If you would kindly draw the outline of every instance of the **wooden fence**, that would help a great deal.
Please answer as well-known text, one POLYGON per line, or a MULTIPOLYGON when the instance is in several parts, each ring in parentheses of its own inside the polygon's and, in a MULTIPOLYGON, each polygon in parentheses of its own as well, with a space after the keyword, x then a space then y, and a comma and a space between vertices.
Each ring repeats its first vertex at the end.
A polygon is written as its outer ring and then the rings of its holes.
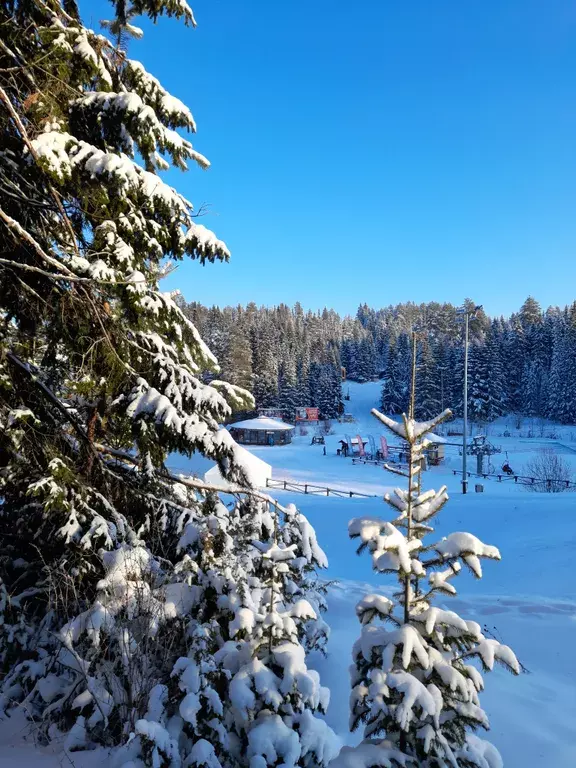
MULTIPOLYGON (((576 488, 576 483, 569 480, 546 479, 517 475, 482 473, 466 472, 467 479, 473 478, 480 479, 495 479, 499 482, 512 481, 517 484, 525 485, 540 486, 548 491, 557 490, 563 490, 576 488)), ((453 475, 463 475, 462 470, 452 469, 453 475)))
POLYGON ((366 498, 377 498, 376 494, 367 494, 349 490, 337 489, 305 483, 300 483, 290 480, 274 479, 268 478, 266 484, 266 488, 289 491, 310 495, 332 496, 342 498, 351 498, 355 497, 366 498))

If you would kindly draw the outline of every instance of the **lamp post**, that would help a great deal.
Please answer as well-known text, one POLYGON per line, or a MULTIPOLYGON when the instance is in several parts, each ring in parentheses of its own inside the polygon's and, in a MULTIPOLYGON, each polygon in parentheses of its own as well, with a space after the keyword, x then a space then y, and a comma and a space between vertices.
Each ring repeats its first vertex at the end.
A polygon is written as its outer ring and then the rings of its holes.
POLYGON ((481 304, 473 307, 468 307, 464 306, 456 310, 457 315, 464 317, 465 327, 464 373, 463 396, 464 400, 463 407, 463 436, 462 455, 463 459, 462 466, 462 493, 466 495, 468 486, 467 475, 467 443, 468 399, 468 360, 469 338, 469 324, 470 318, 475 317, 476 313, 483 308, 481 304))

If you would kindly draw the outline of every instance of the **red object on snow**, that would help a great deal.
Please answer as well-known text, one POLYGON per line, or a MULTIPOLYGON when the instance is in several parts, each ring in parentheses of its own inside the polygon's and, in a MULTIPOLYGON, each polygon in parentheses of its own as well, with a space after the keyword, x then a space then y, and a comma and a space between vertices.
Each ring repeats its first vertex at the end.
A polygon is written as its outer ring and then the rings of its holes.
POLYGON ((387 459, 389 455, 389 452, 386 438, 384 436, 380 436, 380 438, 381 452, 384 459, 387 459))

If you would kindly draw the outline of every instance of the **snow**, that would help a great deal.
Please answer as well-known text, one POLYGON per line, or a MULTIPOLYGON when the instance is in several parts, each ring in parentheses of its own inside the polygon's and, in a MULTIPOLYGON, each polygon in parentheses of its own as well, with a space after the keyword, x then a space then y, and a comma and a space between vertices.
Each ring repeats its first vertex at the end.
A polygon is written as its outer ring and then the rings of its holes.
POLYGON ((203 225, 191 222, 187 231, 185 238, 186 247, 197 251, 205 256, 216 256, 220 254, 226 259, 230 259, 230 253, 224 242, 218 239, 212 231, 208 229, 203 225))
POLYGON ((479 559, 481 557, 498 560, 500 560, 501 556, 499 550, 495 546, 486 545, 473 535, 469 533, 455 532, 444 538, 436 545, 435 549, 439 553, 443 560, 451 560, 460 557, 478 578, 482 578, 482 570, 479 559))
POLYGON ((390 672, 383 675, 383 683, 403 694, 403 698, 401 703, 397 708, 395 715, 396 719, 405 731, 414 716, 413 707, 419 707, 424 714, 432 717, 438 714, 437 708, 437 704, 434 697, 424 684, 408 672, 401 671, 393 673, 390 672))
POLYGON ((241 421, 230 424, 229 428, 235 429, 237 428, 251 430, 280 431, 286 431, 293 430, 294 426, 273 418, 267 417, 261 417, 242 421, 241 421))
MULTIPOLYGON (((166 729, 157 722, 140 719, 135 723, 135 732, 140 736, 151 742, 155 745, 153 751, 153 761, 156 750, 161 750, 169 758, 174 758, 179 759, 177 742, 173 741, 166 729)), ((158 759, 157 764, 159 767, 165 761, 158 759)))
POLYGON ((345 746, 340 753, 336 760, 332 761, 330 768, 394 768, 398 765, 406 765, 406 757, 394 748, 392 744, 386 741, 375 742, 364 744, 358 751, 345 746))
MULTIPOLYGON (((208 483, 224 489, 229 488, 230 484, 224 478, 218 464, 199 453, 195 453, 190 459, 177 454, 171 454, 168 465, 176 473, 203 479, 208 483)), ((233 447, 235 462, 242 470, 251 485, 256 488, 266 488, 268 479, 272 477, 272 468, 270 464, 255 455, 234 441, 226 430, 220 430, 225 432, 227 440, 233 447)))
POLYGON ((359 536, 363 543, 367 543, 372 555, 374 569, 382 572, 397 571, 420 574, 416 561, 411 558, 411 553, 421 547, 421 542, 415 540, 407 541, 403 534, 391 523, 385 521, 381 531, 377 519, 372 518, 362 519, 354 518, 349 525, 350 536, 359 536))
MULTIPOLYGON (((576 764, 576 670, 572 650, 576 645, 576 583, 573 572, 573 549, 576 538, 575 497, 571 494, 532 494, 512 482, 481 480, 485 493, 475 494, 472 476, 468 495, 461 495, 461 478, 451 471, 461 467, 456 438, 447 438, 446 461, 423 474, 423 488, 447 486, 451 500, 434 521, 440 538, 452 531, 470 530, 477 539, 495 544, 503 560, 486 562, 481 583, 465 570, 458 578, 458 598, 447 594, 436 603, 441 610, 456 611, 467 620, 469 630, 485 628, 513 650, 530 673, 514 677, 494 663, 494 671, 487 675, 481 703, 490 719, 491 729, 487 737, 497 747, 507 768, 539 768, 543 765, 571 768, 576 764), (554 637, 554 654, 543 651, 554 637)), ((347 525, 352 518, 374 518, 388 513, 381 500, 385 492, 390 494, 399 480, 375 465, 352 464, 351 460, 336 456, 339 441, 347 433, 373 434, 376 440, 384 431, 369 411, 379 400, 381 382, 349 383, 351 401, 345 407, 356 418, 356 424, 333 423, 334 434, 326 436, 326 457, 321 446, 310 446, 310 435, 295 435, 291 445, 272 448, 251 446, 249 450, 273 464, 273 477, 379 495, 377 499, 346 499, 277 492, 280 502, 294 501, 313 526, 330 563, 326 576, 339 582, 329 589, 327 621, 331 628, 327 659, 317 656, 313 664, 332 693, 326 720, 347 744, 356 744, 359 736, 348 732, 350 682, 341 667, 351 661, 351 648, 360 631, 355 608, 369 593, 391 597, 395 579, 374 574, 369 557, 355 556, 356 542, 348 537, 347 525)), ((551 445, 576 467, 576 453, 569 440, 574 427, 558 427, 555 440, 499 436, 506 428, 504 422, 489 425, 489 439, 504 448, 516 472, 542 445, 551 445)), ((386 764, 381 758, 382 749, 376 742, 363 750, 362 762, 346 762, 352 759, 344 750, 331 768, 360 768, 386 764)), ((488 768, 502 768, 498 758, 488 743, 471 736, 467 749, 483 755, 488 768)), ((459 560, 430 575, 430 584, 451 592, 450 578, 462 568, 459 560)), ((471 674, 478 684, 481 677, 470 659, 471 674)), ((505 453, 491 459, 497 467, 504 461, 505 453)))
POLYGON ((397 647, 402 647, 402 655, 401 662, 404 669, 408 669, 413 655, 419 662, 424 669, 428 668, 429 660, 426 643, 416 629, 410 625, 405 625, 395 630, 389 631, 377 625, 372 624, 362 628, 362 634, 358 641, 354 644, 352 654, 355 657, 361 654, 366 660, 370 660, 375 648, 381 649, 382 660, 381 665, 383 670, 387 672, 392 670, 397 647))
POLYGON ((248 755, 251 759, 250 764, 251 768, 264 768, 268 765, 274 765, 279 763, 286 768, 293 768, 300 756, 300 745, 297 733, 284 724, 283 720, 277 715, 268 715, 261 713, 259 719, 249 733, 248 755))
POLYGON ((187 765, 203 765, 209 768, 219 768, 221 765, 217 758, 213 747, 209 742, 204 739, 201 739, 195 743, 189 755, 187 765))
MULTIPOLYGON (((236 443, 234 443, 234 452, 235 462, 240 466, 251 485, 257 488, 266 488, 268 479, 272 477, 272 466, 236 443)), ((218 465, 215 465, 205 473, 204 478, 206 482, 224 488, 229 487, 229 483, 223 478, 218 465)))
POLYGON ((448 442, 446 438, 440 435, 430 432, 426 436, 426 440, 434 444, 444 444, 448 442))
POLYGON ((374 594, 366 594, 359 602, 356 607, 356 612, 361 622, 365 623, 370 620, 370 617, 375 614, 382 616, 387 616, 393 608, 394 603, 385 596, 374 594))
MULTIPOLYGON (((478 557, 483 540, 495 544, 502 561, 486 560, 481 583, 456 560, 429 576, 431 586, 441 586, 448 594, 439 596, 436 613, 421 613, 420 618, 442 630, 455 624, 451 614, 455 611, 466 620, 469 631, 482 631, 487 638, 482 647, 484 662, 495 669, 486 675, 482 704, 492 726, 487 738, 497 747, 507 768, 572 768, 576 763, 576 667, 572 653, 576 645, 576 584, 573 571, 576 524, 574 494, 531 494, 512 482, 482 481, 485 493, 461 495, 460 478, 451 471, 462 466, 457 447, 446 444, 446 462, 423 473, 423 488, 446 486, 452 498, 434 522, 450 556, 467 551, 478 557), (515 662, 505 649, 509 646, 530 673, 513 676, 499 666, 515 662), (456 547, 448 532, 470 530, 476 541, 465 541, 468 550, 456 547), (451 595, 451 577, 459 571, 458 596, 451 595), (491 644, 492 633, 503 645, 491 644)), ((386 600, 392 596, 395 578, 373 572, 371 558, 355 556, 356 541, 348 539, 349 520, 373 520, 373 534, 380 537, 381 527, 375 519, 390 513, 381 500, 385 493, 391 493, 398 480, 378 466, 357 464, 336 455, 339 440, 347 432, 378 436, 384 431, 369 412, 379 399, 380 383, 350 384, 351 401, 346 406, 358 421, 355 425, 333 423, 334 434, 326 436, 326 457, 321 446, 310 446, 310 435, 296 435, 290 446, 250 447, 249 452, 272 465, 275 477, 374 494, 378 497, 345 499, 278 492, 280 504, 295 503, 314 529, 330 564, 323 576, 336 582, 329 587, 327 621, 332 630, 326 659, 319 653, 306 660, 307 672, 318 671, 323 685, 332 689, 326 720, 346 745, 356 745, 359 736, 348 731, 350 684, 345 669, 350 664, 352 647, 360 632, 356 606, 387 608, 386 600)), ((54 751, 34 746, 33 733, 11 719, 0 723, 0 768, 21 764, 31 768, 55 768, 64 762, 54 751)), ((254 768, 261 767, 264 755, 277 754, 279 763, 294 760, 288 730, 274 731, 274 723, 262 718, 249 746, 254 768)), ((499 437, 496 423, 493 442, 503 445, 515 470, 544 444, 552 444, 576 466, 576 454, 568 443, 570 427, 552 441, 499 437)), ((373 768, 392 764, 393 746, 375 740, 352 757, 345 747, 330 768, 373 768)), ((485 768, 502 768, 498 756, 488 743, 470 734, 466 749, 485 768)), ((262 668, 234 688, 239 704, 249 705, 251 687, 256 682, 274 692, 274 685, 262 668)), ((107 765, 104 750, 75 752, 71 756, 77 768, 107 765)), ((393 681, 405 687, 404 697, 416 695, 412 707, 432 707, 431 701, 407 679, 393 681)), ((466 659, 470 683, 478 690, 482 682, 478 660, 466 659)), ((179 471, 186 472, 186 458, 180 457, 179 471)))

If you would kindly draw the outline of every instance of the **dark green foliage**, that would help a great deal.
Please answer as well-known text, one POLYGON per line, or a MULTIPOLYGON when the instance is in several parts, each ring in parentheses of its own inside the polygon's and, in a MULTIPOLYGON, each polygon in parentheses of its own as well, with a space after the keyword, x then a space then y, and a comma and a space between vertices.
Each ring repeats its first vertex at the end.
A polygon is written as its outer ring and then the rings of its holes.
MULTIPOLYGON (((463 327, 452 305, 433 302, 425 305, 405 304, 378 310, 362 305, 355 316, 340 318, 334 311, 304 312, 299 304, 292 310, 283 305, 274 308, 240 307, 208 310, 198 305, 188 305, 186 310, 199 326, 223 365, 223 377, 227 378, 226 348, 231 334, 241 327, 243 336, 250 340, 253 358, 261 360, 264 373, 255 390, 257 405, 279 405, 289 418, 295 406, 320 405, 315 401, 317 390, 309 381, 310 366, 315 363, 342 366, 348 379, 364 382, 378 378, 382 380, 381 409, 387 413, 400 413, 407 408, 410 383, 410 335, 413 328, 419 328, 419 339, 426 341, 420 352, 418 376, 422 383, 418 404, 422 415, 441 409, 442 404, 451 403, 456 416, 462 416, 463 396, 463 327), (297 387, 284 372, 296 365, 297 387), (260 337, 264 339, 262 349, 257 349, 260 337)), ((487 422, 511 412, 538 417, 547 416, 565 421, 575 420, 569 387, 573 352, 564 330, 572 323, 573 311, 552 308, 543 313, 536 301, 530 298, 509 321, 499 317, 492 320, 481 310, 470 321, 469 408, 472 418, 487 422)), ((474 307, 474 301, 466 299, 465 306, 474 307)))

